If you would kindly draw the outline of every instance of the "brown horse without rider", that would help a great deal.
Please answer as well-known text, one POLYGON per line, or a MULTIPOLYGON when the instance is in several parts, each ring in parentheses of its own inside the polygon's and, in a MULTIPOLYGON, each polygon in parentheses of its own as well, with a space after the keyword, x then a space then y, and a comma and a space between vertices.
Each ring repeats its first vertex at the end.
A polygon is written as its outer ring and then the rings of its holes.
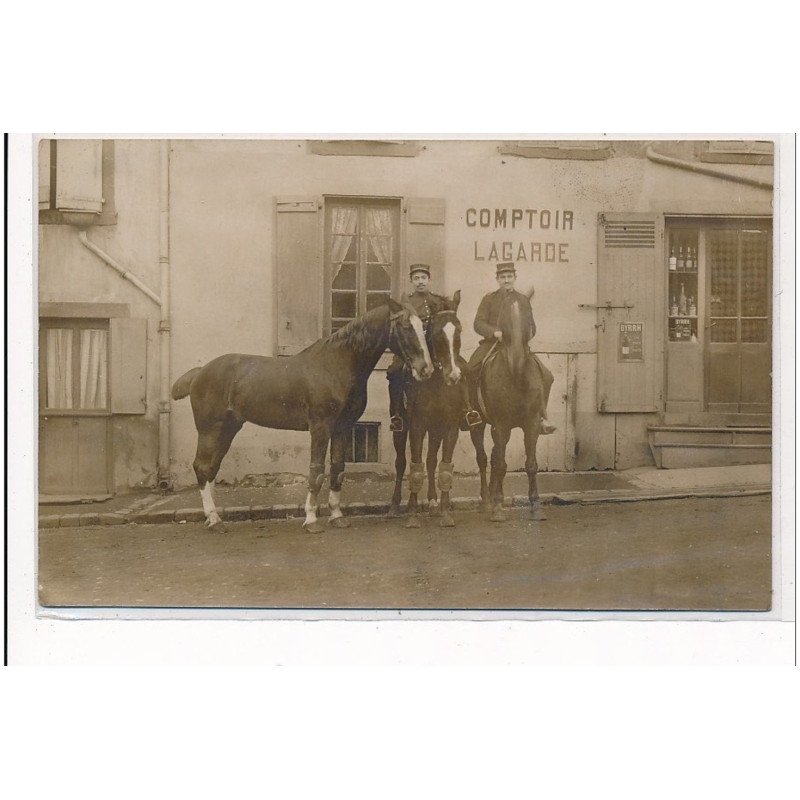
POLYGON ((324 530, 318 520, 318 496, 325 479, 325 457, 330 442, 330 524, 334 527, 348 527, 340 506, 345 457, 352 435, 352 429, 367 405, 367 380, 387 346, 408 363, 416 380, 428 379, 433 370, 421 320, 410 310, 390 299, 387 305, 379 306, 293 357, 280 359, 254 355, 228 354, 187 372, 174 383, 171 396, 177 400, 189 395, 199 438, 194 466, 207 523, 212 530, 225 530, 213 501, 213 485, 221 463, 233 439, 245 422, 276 429, 311 431, 311 452, 304 529, 316 533, 324 530))
POLYGON ((438 487, 441 492, 441 527, 451 527, 455 525, 450 506, 450 494, 453 478, 453 456, 459 433, 459 426, 464 414, 462 395, 458 385, 467 364, 460 355, 461 324, 456 314, 460 300, 460 291, 456 291, 451 301, 445 298, 445 308, 431 317, 428 341, 434 365, 434 375, 425 383, 409 382, 406 386, 407 403, 405 409, 403 430, 394 432, 396 481, 389 514, 397 517, 401 500, 402 481, 406 466, 406 446, 410 439, 411 459, 409 482, 408 528, 420 527, 418 516, 418 495, 424 484, 422 457, 424 437, 428 436, 427 466, 429 508, 432 514, 436 512, 438 452, 442 448, 442 460, 438 467, 438 487))

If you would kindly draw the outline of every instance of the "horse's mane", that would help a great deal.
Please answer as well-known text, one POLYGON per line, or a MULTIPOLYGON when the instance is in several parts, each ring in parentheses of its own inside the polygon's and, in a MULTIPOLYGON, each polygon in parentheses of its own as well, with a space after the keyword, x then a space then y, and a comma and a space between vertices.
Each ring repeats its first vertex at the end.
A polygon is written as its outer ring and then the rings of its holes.
POLYGON ((307 352, 311 350, 331 347, 336 349, 343 348, 360 352, 375 346, 375 335, 379 328, 385 324, 388 306, 381 305, 352 320, 326 338, 319 340, 302 352, 307 352))

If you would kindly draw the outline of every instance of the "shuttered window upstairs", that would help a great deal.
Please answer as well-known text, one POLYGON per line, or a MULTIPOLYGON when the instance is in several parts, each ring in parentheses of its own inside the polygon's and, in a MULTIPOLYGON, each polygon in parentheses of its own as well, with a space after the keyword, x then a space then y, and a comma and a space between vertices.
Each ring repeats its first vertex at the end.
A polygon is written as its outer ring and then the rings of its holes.
POLYGON ((44 224, 79 224, 108 225, 117 223, 114 201, 114 141, 66 139, 53 140, 44 139, 39 141, 38 154, 38 195, 39 223, 44 224))

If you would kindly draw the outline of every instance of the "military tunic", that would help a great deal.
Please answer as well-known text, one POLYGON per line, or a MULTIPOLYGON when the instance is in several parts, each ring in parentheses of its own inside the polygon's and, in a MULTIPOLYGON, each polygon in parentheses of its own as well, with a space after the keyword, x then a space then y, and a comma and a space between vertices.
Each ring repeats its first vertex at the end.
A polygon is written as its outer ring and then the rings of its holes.
POLYGON ((474 330, 483 337, 477 349, 472 355, 469 362, 469 368, 473 367, 483 361, 496 340, 494 335, 496 331, 500 330, 500 319, 508 303, 512 298, 507 295, 512 295, 519 300, 521 309, 526 318, 523 323, 528 325, 528 333, 525 339, 526 343, 533 338, 536 332, 536 327, 528 297, 515 290, 509 293, 504 289, 500 289, 492 293, 488 294, 482 299, 475 317, 474 330))

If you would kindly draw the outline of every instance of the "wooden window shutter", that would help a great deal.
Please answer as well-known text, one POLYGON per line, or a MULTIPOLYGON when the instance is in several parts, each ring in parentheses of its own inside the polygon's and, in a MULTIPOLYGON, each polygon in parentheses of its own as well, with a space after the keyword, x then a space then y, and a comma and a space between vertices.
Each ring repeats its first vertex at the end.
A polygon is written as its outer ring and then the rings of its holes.
POLYGON ((111 411, 116 414, 145 414, 146 408, 147 320, 134 318, 116 318, 109 320, 110 336, 110 389, 111 411))
MULTIPOLYGON (((443 291, 444 277, 445 237, 445 200, 437 198, 407 198, 405 205, 405 238, 406 268, 415 263, 427 263, 431 268, 432 287, 434 291, 443 291)), ((405 285, 408 274, 404 274, 401 285, 405 285)))
POLYGON ((276 198, 276 246, 277 354, 281 356, 296 354, 320 338, 322 333, 323 274, 321 265, 320 218, 321 200, 317 198, 276 198))
POLYGON ((102 188, 102 140, 59 140, 57 144, 56 173, 56 206, 58 210, 100 213, 103 207, 102 188))
POLYGON ((607 214, 599 214, 598 237, 598 290, 597 301, 598 345, 598 411, 603 412, 657 412, 660 406, 663 376, 663 353, 665 336, 662 305, 664 274, 663 242, 664 238, 664 224, 662 215, 643 213, 607 214))
POLYGON ((51 140, 44 139, 39 142, 38 151, 38 209, 50 209, 51 170, 51 140))

